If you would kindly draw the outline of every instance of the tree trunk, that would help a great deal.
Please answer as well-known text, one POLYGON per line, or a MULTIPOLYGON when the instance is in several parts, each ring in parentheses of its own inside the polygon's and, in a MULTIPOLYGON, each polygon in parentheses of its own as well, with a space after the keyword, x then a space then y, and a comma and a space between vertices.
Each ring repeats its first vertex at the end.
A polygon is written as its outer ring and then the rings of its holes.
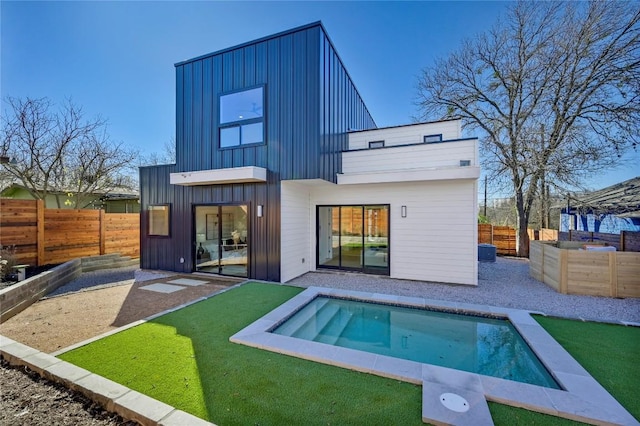
POLYGON ((527 224, 523 223, 519 221, 518 238, 517 255, 521 257, 529 257, 529 239, 528 228, 527 224))
POLYGON ((516 247, 516 255, 522 257, 529 257, 529 245, 528 222, 529 210, 525 208, 525 204, 523 195, 521 191, 516 191, 516 207, 518 215, 517 220, 516 247))

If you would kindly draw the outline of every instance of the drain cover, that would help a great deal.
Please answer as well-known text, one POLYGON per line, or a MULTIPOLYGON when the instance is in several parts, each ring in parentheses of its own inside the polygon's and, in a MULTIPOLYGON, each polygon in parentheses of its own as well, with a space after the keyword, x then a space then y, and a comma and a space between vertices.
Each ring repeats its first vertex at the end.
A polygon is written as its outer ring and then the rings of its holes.
POLYGON ((466 399, 459 395, 452 393, 444 393, 440 395, 440 401, 447 409, 461 413, 469 410, 469 404, 466 399))

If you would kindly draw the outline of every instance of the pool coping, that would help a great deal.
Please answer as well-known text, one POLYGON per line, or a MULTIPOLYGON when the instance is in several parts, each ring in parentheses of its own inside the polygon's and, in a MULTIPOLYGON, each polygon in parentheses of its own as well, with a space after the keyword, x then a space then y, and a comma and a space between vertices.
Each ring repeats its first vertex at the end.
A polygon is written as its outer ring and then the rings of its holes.
MULTIPOLYGON (((588 423, 603 424, 640 425, 638 421, 571 356, 531 315, 544 313, 513 309, 413 297, 315 287, 310 287, 230 337, 231 342, 331 365, 421 385, 425 387, 436 386, 440 389, 450 388, 454 391, 469 391, 483 393, 485 400, 588 423), (422 308, 489 315, 508 318, 563 390, 553 389, 427 364, 274 334, 270 330, 319 295, 422 308)), ((438 420, 425 415, 425 407, 434 405, 423 398, 423 420, 438 420)), ((463 416, 449 424, 463 424, 468 421, 463 416)))

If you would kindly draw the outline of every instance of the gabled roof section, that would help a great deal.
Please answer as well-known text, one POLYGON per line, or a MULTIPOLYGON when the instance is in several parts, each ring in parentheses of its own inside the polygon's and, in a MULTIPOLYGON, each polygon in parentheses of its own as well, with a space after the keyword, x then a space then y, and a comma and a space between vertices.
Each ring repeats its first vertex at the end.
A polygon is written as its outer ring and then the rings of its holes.
POLYGON ((640 217, 640 177, 636 177, 629 180, 592 192, 581 197, 571 203, 571 207, 599 214, 613 214, 622 217, 640 217))

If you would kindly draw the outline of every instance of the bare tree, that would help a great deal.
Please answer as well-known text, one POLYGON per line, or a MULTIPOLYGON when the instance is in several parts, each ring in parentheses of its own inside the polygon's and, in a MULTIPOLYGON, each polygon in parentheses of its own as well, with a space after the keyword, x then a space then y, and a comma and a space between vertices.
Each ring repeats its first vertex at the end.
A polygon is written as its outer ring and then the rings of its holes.
POLYGON ((53 103, 47 98, 35 99, 30 98, 20 99, 8 97, 6 101, 10 107, 7 115, 2 119, 0 155, 11 160, 3 163, 3 173, 21 184, 37 199, 44 199, 51 192, 64 192, 73 193, 73 207, 80 209, 89 194, 98 192, 104 194, 120 189, 130 188, 131 179, 125 173, 126 167, 132 164, 138 153, 127 148, 123 144, 111 141, 106 131, 106 121, 99 117, 86 121, 82 109, 68 100, 59 111, 55 111, 53 103))
POLYGON ((141 158, 140 163, 141 166, 156 165, 171 164, 175 164, 176 160, 176 144, 175 139, 176 138, 172 137, 162 145, 162 152, 153 152, 148 155, 141 158))
POLYGON ((504 21, 499 21, 490 31, 464 43, 459 50, 423 70, 418 82, 418 105, 424 118, 461 116, 467 127, 480 132, 484 166, 495 182, 509 181, 515 200, 518 217, 518 254, 528 256, 527 229, 534 199, 551 185, 557 189, 580 186, 584 178, 604 169, 617 166, 624 150, 637 146, 640 125, 640 11, 638 2, 520 2, 510 8, 504 21))

